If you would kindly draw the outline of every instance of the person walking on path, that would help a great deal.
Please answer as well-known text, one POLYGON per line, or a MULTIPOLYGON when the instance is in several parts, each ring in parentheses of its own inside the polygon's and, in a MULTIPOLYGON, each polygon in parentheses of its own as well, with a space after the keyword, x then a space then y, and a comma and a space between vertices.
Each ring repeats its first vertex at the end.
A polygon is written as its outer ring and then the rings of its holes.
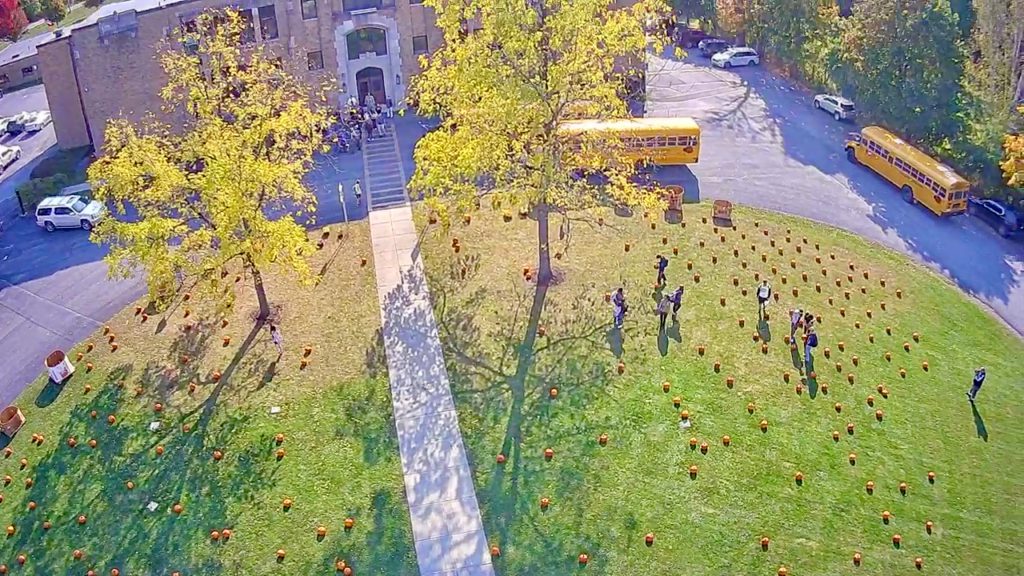
POLYGON ((364 104, 367 110, 375 110, 377 104, 374 96, 372 93, 368 93, 364 100, 364 104))
POLYGON ((392 98, 386 98, 386 111, 388 118, 394 118, 394 104, 392 98))
POLYGON ((342 205, 343 207, 345 202, 344 183, 340 181, 339 181, 338 185, 338 189, 339 199, 342 205))
POLYGON ((279 359, 283 354, 283 339, 280 331, 276 325, 270 323, 269 328, 272 342, 277 350, 279 359))
POLYGON ((790 337, 792 341, 795 337, 795 333, 800 326, 803 319, 803 311, 798 308, 791 312, 791 318, 790 316, 791 326, 790 337))
POLYGON ((672 305, 672 302, 669 295, 663 295, 662 298, 657 305, 656 310, 659 316, 659 333, 664 332, 666 325, 666 320, 670 309, 672 305))
POLYGON ((766 278, 759 287, 757 287, 756 292, 758 303, 758 311, 759 319, 766 316, 766 311, 772 292, 772 290, 766 278))
POLYGON ((669 297, 672 304, 672 318, 674 322, 677 321, 678 310, 679 311, 681 307, 681 300, 683 296, 684 292, 684 288, 681 284, 675 291, 673 291, 669 297))
POLYGON ((613 307, 613 318, 615 328, 621 329, 624 321, 624 317, 628 310, 628 306, 625 295, 622 287, 619 287, 613 295, 611 299, 613 307))
POLYGON ((361 206, 362 192, 361 182, 358 178, 353 185, 353 190, 355 198, 356 198, 357 206, 361 206))
POLYGON ((969 401, 973 404, 979 391, 983 384, 986 377, 986 371, 984 367, 981 367, 975 370, 972 386, 967 394, 969 401))
POLYGON ((659 254, 656 257, 657 272, 656 287, 662 286, 667 283, 667 280, 665 272, 669 263, 668 259, 659 254))

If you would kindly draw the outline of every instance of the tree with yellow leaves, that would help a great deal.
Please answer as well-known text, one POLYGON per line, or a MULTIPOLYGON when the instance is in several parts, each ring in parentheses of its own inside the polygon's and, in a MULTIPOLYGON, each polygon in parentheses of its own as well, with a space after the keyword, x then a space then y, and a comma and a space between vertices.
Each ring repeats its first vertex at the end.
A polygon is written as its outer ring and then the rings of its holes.
POLYGON ((313 280, 307 257, 314 249, 303 226, 295 218, 313 211, 316 196, 301 182, 321 144, 331 116, 322 92, 312 92, 258 46, 243 46, 244 23, 236 11, 204 12, 164 47, 159 59, 169 81, 162 91, 165 116, 174 119, 174 126, 150 118, 139 127, 119 118, 108 123, 102 157, 88 169, 96 198, 111 207, 114 217, 105 219, 94 229, 93 240, 111 245, 107 260, 113 277, 127 277, 144 270, 152 300, 165 304, 185 282, 210 295, 234 297, 233 284, 223 280, 229 268, 242 269, 250 277, 259 303, 259 322, 271 312, 263 281, 263 273, 272 266, 296 273, 302 280, 313 280))
POLYGON ((546 286, 552 278, 549 225, 552 213, 566 215, 604 203, 656 210, 663 206, 659 189, 636 184, 636 166, 622 159, 622 141, 607 137, 573 135, 563 127, 572 118, 610 119, 628 117, 624 86, 637 86, 647 48, 663 48, 664 21, 670 10, 662 0, 640 0, 620 8, 608 0, 425 0, 437 13, 437 20, 446 44, 429 58, 422 58, 423 71, 412 81, 411 97, 420 113, 442 118, 441 126, 421 139, 415 149, 416 168, 410 188, 425 195, 430 208, 443 220, 473 211, 483 198, 508 210, 529 210, 538 221, 538 286, 546 286), (600 180, 579 175, 602 174, 600 180))
MULTIPOLYGON (((1024 189, 1024 133, 1006 135, 1004 139, 1004 157, 1000 165, 1007 182, 1008 186, 1024 189)), ((1019 106, 1017 109, 1021 116, 1024 117, 1024 106, 1019 106)))

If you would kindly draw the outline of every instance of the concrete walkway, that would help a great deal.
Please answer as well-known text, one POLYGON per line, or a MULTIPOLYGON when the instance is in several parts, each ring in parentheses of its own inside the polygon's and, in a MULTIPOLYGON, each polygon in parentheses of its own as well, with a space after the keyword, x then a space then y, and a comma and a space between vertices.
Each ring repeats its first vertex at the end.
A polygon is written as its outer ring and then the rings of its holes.
MULTIPOLYGON (((455 408, 421 258, 410 206, 405 202, 400 205, 371 210, 369 217, 383 333, 401 461, 419 567, 422 576, 493 576, 494 572, 455 408)), ((371 185, 370 192, 371 207, 379 205, 373 200, 371 185)))

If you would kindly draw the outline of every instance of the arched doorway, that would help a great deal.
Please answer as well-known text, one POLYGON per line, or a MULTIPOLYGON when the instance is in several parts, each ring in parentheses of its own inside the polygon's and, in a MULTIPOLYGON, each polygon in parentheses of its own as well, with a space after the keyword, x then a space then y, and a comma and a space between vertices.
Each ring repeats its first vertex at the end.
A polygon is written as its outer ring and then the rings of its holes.
POLYGON ((356 82, 359 101, 361 104, 365 104, 367 95, 372 94, 377 104, 385 104, 387 97, 385 87, 385 78, 383 69, 379 67, 367 67, 360 70, 356 73, 356 82))

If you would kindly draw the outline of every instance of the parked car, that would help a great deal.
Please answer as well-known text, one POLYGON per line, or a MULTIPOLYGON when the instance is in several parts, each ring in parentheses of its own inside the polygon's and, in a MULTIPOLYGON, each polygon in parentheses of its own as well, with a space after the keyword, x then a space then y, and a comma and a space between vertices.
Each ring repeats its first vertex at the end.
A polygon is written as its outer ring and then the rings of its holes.
POLYGON ((732 47, 730 44, 724 40, 720 39, 704 39, 698 43, 698 48, 703 56, 710 58, 716 54, 732 47))
POLYGON ((41 130, 53 121, 50 111, 42 111, 31 113, 29 118, 25 125, 25 132, 36 132, 41 130))
POLYGON ((968 204, 967 208, 968 214, 979 218, 994 228, 1001 237, 1008 237, 1024 233, 1024 217, 1011 207, 997 200, 985 198, 968 197, 968 204))
POLYGON ((36 222, 38 226, 45 228, 48 232, 52 232, 57 228, 81 228, 87 231, 91 230, 97 222, 101 220, 106 213, 105 207, 96 200, 88 201, 76 195, 56 196, 46 198, 40 202, 36 209, 36 222))
POLYGON ((21 157, 22 151, 20 147, 16 146, 10 147, 4 146, 0 146, 0 173, 4 172, 9 166, 17 161, 21 157))
POLYGON ((26 112, 21 112, 9 118, 6 124, 5 130, 7 134, 19 134, 24 131, 26 122, 30 119, 30 113, 26 112))
POLYGON ((830 114, 837 121, 848 120, 853 118, 855 114, 855 106, 853 102, 843 97, 829 94, 817 94, 813 100, 813 105, 815 109, 822 110, 830 114))
POLYGON ((751 48, 745 47, 734 47, 715 54, 711 59, 712 65, 724 68, 728 68, 736 66, 746 66, 759 64, 760 59, 758 53, 751 48))
POLYGON ((676 44, 681 47, 688 48, 698 47, 703 40, 716 39, 715 37, 698 28, 679 26, 676 31, 676 44))

